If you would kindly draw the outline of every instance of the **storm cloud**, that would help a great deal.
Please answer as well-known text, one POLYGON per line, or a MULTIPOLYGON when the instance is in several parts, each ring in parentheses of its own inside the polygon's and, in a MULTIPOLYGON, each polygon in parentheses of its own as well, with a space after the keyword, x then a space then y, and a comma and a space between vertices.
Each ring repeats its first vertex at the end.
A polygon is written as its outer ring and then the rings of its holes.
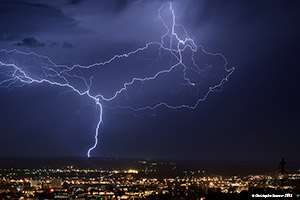
POLYGON ((63 44, 63 48, 68 48, 66 49, 70 48, 74 48, 74 47, 71 43, 65 42, 63 44))
POLYGON ((39 41, 33 37, 28 37, 30 38, 25 38, 21 41, 23 42, 19 42, 14 45, 18 46, 31 47, 35 48, 37 47, 41 47, 45 46, 45 43, 43 43, 39 41))
POLYGON ((33 3, 30 1, 0 1, 0 22, 1 26, 0 31, 0 40, 15 40, 19 39, 23 37, 29 36, 35 33, 43 33, 47 32, 49 33, 61 30, 70 29, 76 27, 76 20, 69 17, 62 13, 60 9, 54 7, 46 4, 38 3, 33 3))

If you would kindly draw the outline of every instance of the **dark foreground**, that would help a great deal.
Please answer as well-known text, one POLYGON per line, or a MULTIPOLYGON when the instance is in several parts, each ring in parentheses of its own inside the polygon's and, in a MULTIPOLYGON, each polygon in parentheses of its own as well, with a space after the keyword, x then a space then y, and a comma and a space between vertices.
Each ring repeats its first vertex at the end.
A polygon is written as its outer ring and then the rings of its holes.
POLYGON ((204 200, 215 199, 224 199, 228 200, 241 199, 267 199, 275 197, 282 199, 284 198, 295 199, 300 198, 300 165, 296 162, 287 163, 286 168, 286 172, 282 173, 282 166, 278 166, 278 162, 220 162, 208 161, 204 162, 159 160, 102 158, 50 158, 16 157, 14 158, 0 158, 0 199, 183 199, 200 199, 204 200))

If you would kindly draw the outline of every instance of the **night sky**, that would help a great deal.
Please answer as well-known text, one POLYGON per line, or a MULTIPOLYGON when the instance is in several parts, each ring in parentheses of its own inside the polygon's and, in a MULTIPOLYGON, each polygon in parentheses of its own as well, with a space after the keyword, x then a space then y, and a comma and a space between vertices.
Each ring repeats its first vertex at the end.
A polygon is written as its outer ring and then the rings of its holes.
MULTIPOLYGON (((228 60, 228 68, 235 67, 235 71, 224 84, 220 92, 211 92, 205 102, 200 102, 196 109, 178 109, 174 110, 161 106, 153 111, 135 112, 128 110, 108 108, 117 105, 142 106, 155 104, 162 99, 175 104, 179 102, 188 103, 194 102, 193 91, 177 90, 172 85, 181 78, 175 73, 158 80, 155 84, 135 85, 117 101, 103 107, 103 120, 99 133, 99 145, 92 151, 92 156, 107 157, 184 159, 207 160, 279 160, 283 157, 287 160, 299 161, 300 145, 300 99, 299 91, 300 59, 299 55, 300 37, 300 2, 296 0, 175 0, 172 5, 176 15, 176 23, 184 25, 189 35, 197 45, 203 45, 208 52, 221 52, 228 60)), ((0 49, 10 50, 15 49, 24 52, 32 52, 49 57, 54 63, 72 66, 76 64, 87 65, 107 60, 115 55, 130 52, 152 41, 160 42, 162 36, 166 31, 158 16, 158 9, 170 2, 161 0, 148 1, 120 0, 93 0, 47 1, 21 0, 19 1, 0 1, 0 49)), ((15 87, 0 87, 0 156, 85 156, 88 149, 93 145, 95 130, 99 116, 99 109, 91 99, 79 95, 65 88, 50 85, 46 83, 21 85, 17 83, 15 87)), ((110 66, 83 71, 84 76, 93 77, 93 85, 91 90, 108 96, 137 71, 141 77, 152 73, 157 68, 174 62, 167 53, 155 65, 149 65, 155 56, 155 48, 141 54, 137 54, 126 60, 119 60, 110 66)), ((200 91, 205 90, 225 73, 218 67, 206 78, 200 91)), ((162 10, 163 19, 170 22, 170 10, 166 9, 162 10)), ((217 66, 222 66, 218 57, 210 56, 209 61, 217 66)), ((20 65, 25 63, 24 58, 12 57, 20 65)), ((8 59, 0 53, 0 62, 8 59)), ((31 72, 38 76, 40 71, 31 72)), ((73 83, 81 89, 80 83, 73 83)))

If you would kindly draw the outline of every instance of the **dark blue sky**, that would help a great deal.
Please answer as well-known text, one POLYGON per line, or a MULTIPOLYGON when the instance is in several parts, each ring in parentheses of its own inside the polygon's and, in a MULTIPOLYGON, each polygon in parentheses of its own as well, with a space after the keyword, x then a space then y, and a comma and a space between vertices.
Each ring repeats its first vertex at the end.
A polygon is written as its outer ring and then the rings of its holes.
MULTIPOLYGON (((298 143, 300 138, 299 79, 299 36, 300 2, 293 0, 242 0, 191 0, 187 1, 172 1, 177 22, 185 26, 191 38, 211 52, 222 52, 227 59, 230 67, 236 67, 235 71, 224 85, 222 92, 212 92, 205 102, 201 102, 195 110, 182 109, 174 110, 161 107, 147 114, 104 108, 98 147, 93 151, 92 156, 216 160, 279 160, 282 156, 289 160, 299 160, 300 147, 298 143)), ((127 1, 123 0, 79 1, 28 1, 0 1, 0 49, 15 49, 25 52, 29 51, 48 56, 57 64, 65 64, 71 66, 77 63, 84 65, 105 61, 114 55, 129 52, 151 41, 159 41, 165 30, 158 16, 158 10, 166 1, 127 1)), ((99 110, 89 98, 81 97, 74 93, 64 93, 66 89, 44 84, 32 84, 12 89, 0 88, 0 156, 28 155, 84 156, 93 143, 94 132, 99 116, 99 110)), ((143 54, 139 54, 125 61, 122 60, 107 68, 88 71, 82 70, 85 76, 94 76, 92 90, 109 96, 123 81, 142 65, 141 76, 153 72, 147 67, 154 51, 150 50, 143 54)), ((193 101, 194 96, 183 93, 179 96, 163 96, 154 89, 173 91, 172 87, 159 80, 156 84, 145 88, 149 90, 148 96, 140 93, 134 88, 127 93, 131 96, 130 105, 154 103, 159 99, 164 98, 172 103, 193 101)), ((153 68, 172 62, 168 53, 153 68)), ((171 86, 178 78, 175 74, 167 78, 171 86)), ((209 77, 222 76, 224 72, 217 70, 209 77)), ((163 10, 163 16, 167 21, 171 17, 167 10, 163 10)), ((116 104, 126 105, 122 99, 116 104)), ((204 87, 212 82, 205 82, 204 87)), ((214 59, 212 63, 220 64, 214 59)))

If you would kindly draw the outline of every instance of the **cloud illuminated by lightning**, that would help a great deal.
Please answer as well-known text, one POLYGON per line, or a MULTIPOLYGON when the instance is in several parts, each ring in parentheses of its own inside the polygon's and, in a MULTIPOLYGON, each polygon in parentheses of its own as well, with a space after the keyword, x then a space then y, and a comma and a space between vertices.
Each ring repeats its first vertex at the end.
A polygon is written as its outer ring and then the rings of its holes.
POLYGON ((122 109, 129 110, 133 112, 143 112, 149 110, 154 110, 161 106, 164 106, 171 109, 178 109, 182 108, 195 109, 201 101, 205 100, 211 92, 218 91, 228 79, 233 72, 235 68, 228 68, 226 58, 220 53, 211 53, 207 51, 201 46, 197 46, 192 38, 188 34, 184 26, 176 23, 176 18, 174 10, 171 3, 163 5, 158 11, 158 16, 166 31, 162 36, 159 42, 155 41, 149 42, 144 46, 124 54, 115 55, 110 59, 103 62, 96 63, 86 66, 77 64, 72 66, 58 65, 53 62, 46 56, 39 55, 33 52, 26 53, 16 50, 0 50, 0 87, 10 88, 21 87, 26 84, 39 83, 44 83, 65 88, 76 93, 81 96, 86 96, 95 102, 99 109, 99 117, 95 132, 95 142, 89 149, 86 156, 90 157, 92 152, 97 146, 99 129, 102 122, 103 106, 113 109, 122 109), (156 47, 158 52, 158 57, 152 61, 155 62, 159 60, 163 52, 169 54, 175 62, 163 68, 148 76, 136 76, 123 83, 121 87, 109 95, 105 95, 101 93, 94 94, 91 89, 93 85, 93 76, 87 78, 80 73, 74 71, 87 70, 104 67, 120 59, 126 59, 150 49, 150 47, 156 47), (115 101, 119 98, 122 99, 121 94, 128 92, 128 89, 136 84, 149 84, 163 78, 176 70, 180 71, 182 80, 178 84, 177 89, 174 93, 180 93, 182 88, 188 87, 192 90, 198 91, 193 96, 197 98, 191 103, 171 103, 159 100, 155 103, 151 103, 144 105, 132 105, 128 103, 113 105, 108 104, 115 101), (199 90, 203 88, 203 83, 211 73, 212 65, 207 65, 201 67, 197 62, 196 55, 200 53, 207 56, 221 58, 223 63, 222 69, 222 73, 214 76, 218 77, 218 81, 208 86, 205 91, 199 94, 199 90), (161 15, 166 8, 171 17, 170 23, 161 15), (185 52, 190 52, 190 56, 186 59, 185 52), (185 61, 189 59, 190 63, 185 61))

